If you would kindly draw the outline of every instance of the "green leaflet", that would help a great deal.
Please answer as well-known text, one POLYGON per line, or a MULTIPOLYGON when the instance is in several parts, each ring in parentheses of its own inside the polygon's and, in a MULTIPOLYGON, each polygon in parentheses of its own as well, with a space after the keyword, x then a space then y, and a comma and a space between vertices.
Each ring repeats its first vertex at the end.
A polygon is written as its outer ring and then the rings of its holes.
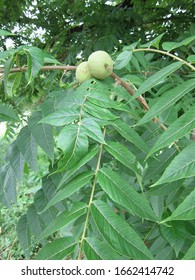
POLYGON ((9 74, 9 76, 7 80, 6 87, 6 92, 8 96, 12 97, 16 92, 20 84, 22 76, 22 73, 16 73, 12 74, 9 74))
POLYGON ((191 91, 194 87, 195 83, 195 79, 191 79, 187 81, 186 81, 172 89, 171 89, 166 92, 160 97, 159 101, 156 102, 144 116, 140 121, 138 121, 137 125, 141 125, 153 119, 154 117, 159 115, 173 105, 181 98, 186 94, 191 91))
MULTIPOLYGON (((58 185, 58 189, 62 186, 63 186, 66 181, 78 170, 83 166, 89 161, 95 157, 95 156, 98 152, 99 151, 99 147, 97 146, 92 146, 91 148, 90 146, 88 153, 75 165, 72 169, 67 171, 60 181, 58 185)), ((63 171, 63 167, 62 170, 57 170, 57 172, 63 171)))
POLYGON ((91 212, 95 223, 99 231, 103 237, 109 244, 114 250, 120 254, 129 258, 146 260, 153 259, 152 255, 139 236, 126 221, 125 221, 112 210, 104 201, 97 200, 92 203, 91 208, 91 212))
POLYGON ((81 125, 82 125, 82 129, 84 129, 84 130, 88 136, 89 137, 100 143, 104 143, 105 141, 104 142, 104 137, 101 129, 97 122, 94 119, 90 118, 84 118, 81 125))
POLYGON ((153 46, 157 48, 158 49, 159 49, 159 45, 161 40, 165 33, 163 33, 161 34, 152 40, 143 45, 140 46, 143 48, 147 48, 145 47, 149 48, 153 46))
POLYGON ((17 235, 21 246, 24 252, 27 259, 31 258, 30 257, 31 238, 30 230, 28 225, 26 215, 22 215, 19 220, 17 224, 16 231, 17 229, 17 235))
POLYGON ((162 184, 169 182, 169 183, 183 178, 189 178, 195 176, 195 155, 194 151, 195 149, 195 145, 194 141, 186 147, 176 156, 165 170, 163 174, 158 181, 151 186, 152 187, 153 187, 157 185, 162 184))
POLYGON ((44 63, 44 55, 42 50, 36 47, 31 47, 25 46, 23 49, 27 55, 28 68, 27 71, 28 83, 30 84, 38 74, 40 70, 44 63))
POLYGON ((187 252, 184 256, 182 260, 195 260, 195 241, 191 246, 187 252))
POLYGON ((84 186, 88 184, 94 175, 95 174, 91 171, 86 171, 82 173, 81 173, 78 175, 67 184, 60 189, 53 197, 48 203, 46 206, 43 210, 44 211, 46 211, 48 208, 57 203, 68 197, 77 191, 84 186))
POLYGON ((84 246, 83 248, 86 256, 88 260, 122 260, 126 258, 122 257, 115 251, 113 249, 107 242, 99 240, 98 238, 94 237, 88 237, 84 239, 84 246))
POLYGON ((105 108, 100 107, 88 101, 86 102, 85 102, 83 107, 84 111, 93 116, 100 119, 107 120, 114 120, 118 118, 117 116, 116 116, 107 109, 105 108))
POLYGON ((195 128, 195 107, 193 107, 183 115, 177 120, 170 125, 167 130, 162 133, 160 137, 156 142, 150 151, 148 156, 152 155, 152 154, 161 149, 171 144, 176 140, 180 139, 181 138, 188 133, 194 128, 195 128))
POLYGON ((5 121, 9 121, 18 122, 20 121, 19 117, 16 115, 15 111, 6 104, 2 103, 0 105, 0 120, 1 122, 5 121))
POLYGON ((52 241, 52 242, 47 244, 42 248, 40 250, 36 256, 35 257, 36 260, 60 260, 64 259, 64 258, 75 250, 77 244, 77 240, 76 242, 73 237, 62 237, 57 239, 52 241))
POLYGON ((33 170, 36 170, 37 166, 37 145, 35 140, 28 126, 24 126, 20 131, 20 132, 17 137, 16 142, 18 149, 22 154, 23 155, 25 160, 33 170))
POLYGON ((40 120, 40 123, 44 123, 49 124, 55 126, 62 126, 70 123, 73 122, 78 119, 79 115, 79 110, 66 108, 65 110, 58 110, 53 113, 48 115, 40 120))
POLYGON ((86 203, 78 202, 74 204, 70 210, 62 212, 49 224, 48 225, 37 238, 37 242, 38 241, 50 235, 55 232, 64 227, 70 223, 77 219, 82 215, 86 213, 87 207, 86 203))
POLYGON ((181 221, 173 221, 171 222, 170 222, 166 225, 161 225, 160 228, 161 231, 163 236, 169 243, 174 250, 176 254, 177 258, 181 249, 185 242, 185 236, 186 230, 183 222, 181 221))
POLYGON ((185 46, 189 44, 193 41, 195 40, 195 36, 190 36, 192 37, 189 37, 185 39, 180 42, 164 42, 162 45, 163 49, 170 52, 172 50, 178 48, 182 46, 185 46))
POLYGON ((71 169, 78 161, 82 159, 82 157, 86 155, 88 151, 88 138, 86 133, 82 127, 81 125, 70 124, 70 125, 65 126, 60 133, 57 140, 57 146, 62 149, 64 154, 63 158, 59 161, 58 165, 58 169, 63 169, 63 171, 71 169))
POLYGON ((42 113, 40 112, 36 112, 29 118, 28 122, 28 126, 36 142, 50 158, 53 162, 54 158, 54 139, 51 125, 39 123, 42 117, 42 113))
POLYGON ((142 194, 140 194, 131 186, 119 175, 113 171, 107 168, 103 168, 99 170, 97 178, 98 182, 102 188, 108 195, 112 200, 116 202, 129 211, 129 212, 139 216, 139 217, 150 220, 155 221, 158 219, 152 210, 148 203, 144 198, 142 194))
POLYGON ((173 212, 170 217, 169 217, 162 221, 162 223, 174 220, 191 220, 195 219, 195 190, 193 190, 184 200, 173 212))
POLYGON ((154 74, 150 77, 144 82, 142 83, 136 92, 134 96, 130 98, 130 102, 131 101, 135 99, 139 96, 148 91, 152 88, 154 87, 164 80, 164 79, 175 71, 182 66, 183 63, 181 62, 175 62, 171 64, 158 71, 158 72, 154 74))
POLYGON ((36 237, 40 235, 43 229, 43 221, 42 223, 41 218, 38 214, 35 208, 35 206, 34 204, 29 206, 26 214, 27 222, 30 230, 32 234, 32 235, 36 237))
POLYGON ((128 168, 132 170, 136 173, 140 173, 139 169, 137 168, 137 164, 135 156, 134 156, 132 152, 123 145, 117 142, 114 142, 110 141, 104 146, 107 151, 112 155, 113 155, 115 159, 116 159, 128 168))
POLYGON ((148 147, 143 140, 135 130, 127 124, 121 120, 116 120, 112 122, 112 125, 121 135, 122 136, 127 140, 132 143, 141 150, 145 152, 146 153, 148 153, 149 149, 148 147))
POLYGON ((132 57, 132 51, 126 50, 124 51, 118 55, 117 59, 116 60, 114 65, 114 69, 121 69, 125 67, 130 61, 132 57))

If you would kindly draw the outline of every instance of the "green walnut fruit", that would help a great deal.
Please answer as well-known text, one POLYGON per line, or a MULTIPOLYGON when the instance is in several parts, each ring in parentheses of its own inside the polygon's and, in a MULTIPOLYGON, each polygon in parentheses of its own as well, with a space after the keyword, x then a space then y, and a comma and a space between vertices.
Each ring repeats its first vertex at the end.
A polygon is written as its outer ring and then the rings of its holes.
POLYGON ((76 71, 76 80, 80 83, 82 83, 87 80, 91 78, 92 77, 89 70, 88 66, 88 62, 86 61, 85 61, 81 63, 77 66, 76 71))
POLYGON ((103 51, 96 51, 91 54, 88 59, 88 67, 90 72, 93 77, 98 79, 102 80, 108 77, 112 73, 113 69, 113 62, 111 58, 107 52, 103 51))

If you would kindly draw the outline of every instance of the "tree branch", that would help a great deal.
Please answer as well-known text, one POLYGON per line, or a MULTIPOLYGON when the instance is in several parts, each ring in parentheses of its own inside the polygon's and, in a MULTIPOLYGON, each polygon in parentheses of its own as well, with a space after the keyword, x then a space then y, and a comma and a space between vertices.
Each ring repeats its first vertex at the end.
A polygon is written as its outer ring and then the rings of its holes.
MULTIPOLYGON (((44 66, 40 69, 44 71, 50 70, 48 71, 55 70, 63 70, 67 71, 76 70, 77 66, 61 66, 57 65, 59 66, 53 65, 55 66, 51 65, 53 66, 44 66)), ((21 72, 26 72, 28 68, 29 67, 23 67, 19 68, 12 68, 10 69, 10 73, 21 72)), ((0 73, 5 73, 5 69, 4 68, 0 68, 0 73)))

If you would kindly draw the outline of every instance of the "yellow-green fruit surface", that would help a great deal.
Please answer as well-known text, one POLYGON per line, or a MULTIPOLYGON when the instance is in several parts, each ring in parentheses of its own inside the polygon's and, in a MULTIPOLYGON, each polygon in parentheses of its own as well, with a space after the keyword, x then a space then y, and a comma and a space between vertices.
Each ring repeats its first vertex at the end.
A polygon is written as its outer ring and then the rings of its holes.
POLYGON ((107 52, 103 51, 96 51, 91 54, 88 59, 88 67, 90 72, 93 77, 98 79, 102 80, 108 77, 112 73, 113 69, 113 62, 111 58, 107 52))
POLYGON ((77 66, 76 71, 76 80, 80 83, 82 83, 87 80, 91 78, 91 74, 90 74, 88 66, 88 62, 86 61, 81 63, 77 66))

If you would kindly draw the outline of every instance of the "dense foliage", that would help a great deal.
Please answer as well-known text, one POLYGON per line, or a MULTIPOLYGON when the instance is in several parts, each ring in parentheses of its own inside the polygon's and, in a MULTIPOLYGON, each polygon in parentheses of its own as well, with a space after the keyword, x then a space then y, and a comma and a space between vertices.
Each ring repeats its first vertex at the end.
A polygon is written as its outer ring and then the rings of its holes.
MULTIPOLYGON (((63 1, 64 10, 55 4, 54 11, 65 11, 73 20, 72 24, 68 21, 63 33, 58 33, 61 42, 59 46, 50 24, 50 29, 43 26, 44 14, 55 16, 50 6, 58 1, 44 1, 33 6, 32 11, 47 5, 37 23, 47 30, 42 46, 34 40, 36 46, 20 45, 21 38, 13 38, 18 46, 13 49, 2 51, 0 57, 3 68, 2 102, 0 106, 0 121, 7 122, 6 138, 11 142, 0 172, 0 195, 1 203, 13 210, 17 204, 18 188, 20 193, 24 184, 24 178, 33 172, 38 178, 30 195, 30 201, 17 222, 17 233, 25 258, 44 259, 195 259, 195 204, 195 151, 194 133, 195 125, 195 65, 195 26, 187 21, 180 27, 187 31, 176 38, 173 16, 168 40, 164 25, 150 26, 156 37, 151 32, 149 41, 145 31, 146 21, 150 19, 149 12, 140 25, 136 23, 131 31, 134 39, 130 40, 121 28, 121 35, 117 37, 118 47, 110 38, 107 49, 101 39, 99 46, 94 38, 108 38, 108 34, 114 36, 116 21, 116 15, 123 25, 130 24, 128 15, 145 13, 147 7, 154 7, 167 15, 167 9, 174 11, 176 1, 159 1, 159 7, 152 1, 147 1, 147 5, 141 6, 140 1, 116 1, 115 5, 109 5, 102 1, 89 1, 87 6, 83 1, 63 1), (102 81, 92 78, 79 85, 75 80, 73 68, 62 65, 59 61, 77 61, 77 54, 86 59, 92 50, 103 49, 109 50, 114 62, 114 74, 102 81), (109 14, 114 23, 109 25, 104 35, 99 36, 102 27, 97 24, 98 11, 109 14), (52 72, 45 71, 44 65, 51 65, 52 72), (44 45, 50 33, 49 49, 44 45), (64 73, 56 70, 57 66, 64 68, 64 73), (63 40, 68 40, 69 44, 65 53, 63 47, 68 44, 63 40), (170 2, 170 6, 163 7, 163 2, 170 2), (93 30, 92 25, 97 31, 89 34, 87 30, 93 30), (142 30, 144 35, 141 41, 141 35, 136 32, 142 30), (67 31, 71 33, 69 39, 65 36, 67 31), (19 68, 16 73, 13 68, 19 68)), ((12 36, 8 31, 0 30, 2 38, 12 36)), ((190 5, 186 13, 190 14, 192 1, 184 1, 182 5, 190 5)), ((28 5, 28 1, 19 1, 18 5, 28 5)), ((25 16, 23 8, 19 17, 25 16)), ((98 22, 105 25, 105 21, 98 22)))

